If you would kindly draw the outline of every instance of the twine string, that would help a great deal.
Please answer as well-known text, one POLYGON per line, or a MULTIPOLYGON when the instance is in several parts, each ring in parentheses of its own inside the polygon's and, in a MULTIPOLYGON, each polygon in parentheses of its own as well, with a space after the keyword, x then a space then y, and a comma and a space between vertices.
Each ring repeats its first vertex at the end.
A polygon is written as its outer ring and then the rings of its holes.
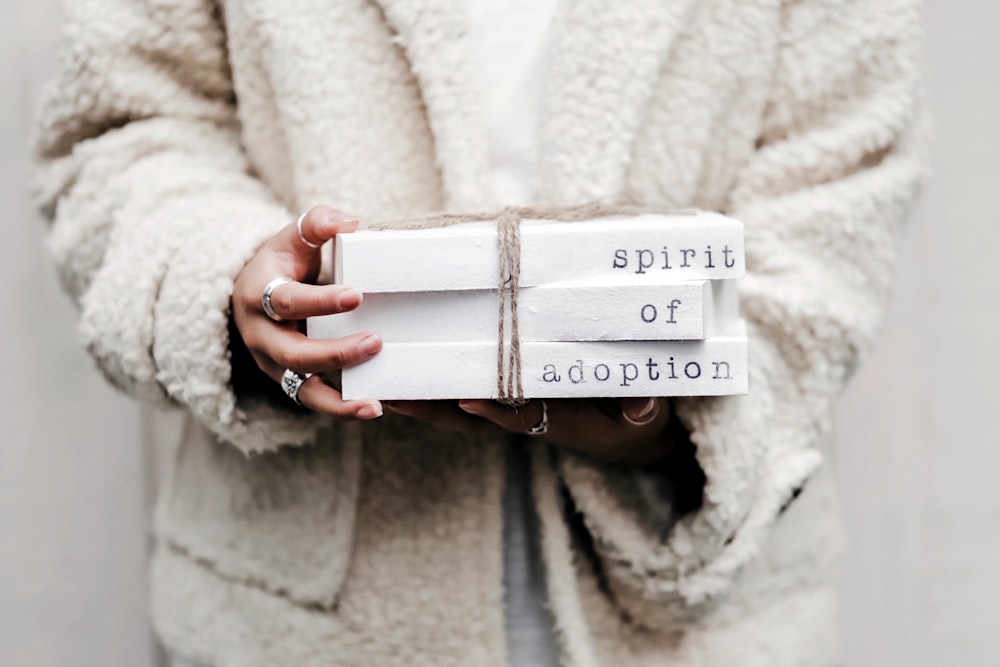
MULTIPOLYGON (((607 205, 595 202, 573 207, 554 207, 540 206, 523 208, 509 207, 497 214, 439 214, 402 222, 387 222, 368 226, 372 230, 416 230, 446 227, 469 222, 497 220, 498 278, 497 375, 498 402, 516 407, 525 404, 522 377, 522 362, 520 348, 518 308, 521 252, 520 226, 523 219, 539 219, 572 222, 616 215, 632 215, 654 212, 650 209, 626 205, 607 205), (506 345, 506 323, 508 307, 510 314, 510 344, 506 345)), ((673 213, 691 213, 692 211, 677 211, 673 213)))
POLYGON ((497 231, 498 281, 497 368, 496 372, 498 401, 506 405, 517 407, 528 402, 524 397, 520 348, 518 307, 520 271, 520 225, 523 217, 536 218, 558 217, 566 214, 566 208, 559 211, 536 208, 520 208, 508 207, 498 214, 443 214, 401 223, 383 223, 367 227, 372 230, 415 230, 439 228, 470 222, 496 220, 497 231), (506 344, 506 325, 508 308, 510 315, 510 344, 506 344))
POLYGON ((519 406, 525 403, 523 388, 520 349, 518 309, 520 269, 520 227, 521 217, 515 209, 507 208, 497 217, 497 241, 499 266, 498 277, 498 325, 497 348, 497 380, 498 400, 506 405, 519 406), (511 338, 509 346, 505 344, 506 332, 506 314, 508 307, 510 311, 511 331, 511 338))

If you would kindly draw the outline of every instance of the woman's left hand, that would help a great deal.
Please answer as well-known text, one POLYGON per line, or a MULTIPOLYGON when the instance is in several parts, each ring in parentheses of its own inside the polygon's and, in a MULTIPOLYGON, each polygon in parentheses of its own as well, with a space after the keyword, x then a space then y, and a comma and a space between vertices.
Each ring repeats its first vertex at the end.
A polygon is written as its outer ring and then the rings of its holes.
MULTIPOLYGON (((549 425, 545 434, 537 436, 556 446, 606 462, 645 465, 657 463, 671 451, 665 428, 670 420, 669 401, 664 398, 625 398, 592 400, 580 399, 545 400, 549 425)), ((543 401, 535 399, 520 407, 509 407, 492 400, 430 401, 391 402, 384 404, 388 410, 447 428, 466 431, 504 431, 526 434, 543 420, 543 401)))

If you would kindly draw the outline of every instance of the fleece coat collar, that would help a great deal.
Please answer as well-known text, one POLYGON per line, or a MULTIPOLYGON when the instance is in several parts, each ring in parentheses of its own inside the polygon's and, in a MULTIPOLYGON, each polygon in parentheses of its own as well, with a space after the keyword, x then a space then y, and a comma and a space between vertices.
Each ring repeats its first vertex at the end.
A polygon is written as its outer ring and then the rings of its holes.
MULTIPOLYGON (((541 163, 540 201, 557 204, 615 200, 620 195, 638 127, 666 55, 693 6, 695 0, 619 0, 611 4, 600 0, 582 0, 560 3, 551 30, 550 52, 543 98, 543 125, 540 129, 541 163)), ((477 81, 469 44, 468 15, 465 0, 376 0, 393 28, 419 82, 434 140, 437 165, 441 171, 447 209, 459 211, 476 210, 486 202, 487 145, 477 81)))

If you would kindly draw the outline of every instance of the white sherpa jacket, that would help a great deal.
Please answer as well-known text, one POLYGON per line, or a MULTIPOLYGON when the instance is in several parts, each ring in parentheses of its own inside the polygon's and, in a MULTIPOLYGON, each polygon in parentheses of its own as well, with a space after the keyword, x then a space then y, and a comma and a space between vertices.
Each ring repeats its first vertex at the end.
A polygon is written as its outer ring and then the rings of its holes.
MULTIPOLYGON (((78 302, 88 347, 112 383, 145 400, 183 406, 192 417, 157 513, 152 606, 157 630, 172 649, 204 663, 231 666, 503 665, 502 510, 503 439, 454 436, 385 417, 377 423, 338 426, 274 403, 234 396, 227 340, 228 305, 234 278, 259 245, 308 206, 326 202, 373 222, 443 210, 480 212, 486 199, 486 149, 461 0, 82 0, 69 4, 61 73, 45 96, 35 141, 39 170, 38 201, 52 219, 51 246, 64 282, 78 302)), ((889 289, 897 237, 923 171, 916 57, 918 0, 577 0, 562 2, 555 21, 542 133, 541 200, 566 205, 599 200, 662 208, 690 206, 723 211, 745 222, 748 272, 740 290, 751 337, 751 391, 743 397, 675 401, 705 477, 700 506, 668 530, 629 470, 539 448, 534 457, 533 482, 551 610, 565 665, 781 666, 835 664, 834 603, 828 564, 836 542, 832 494, 821 467, 832 402, 869 344, 889 289)))

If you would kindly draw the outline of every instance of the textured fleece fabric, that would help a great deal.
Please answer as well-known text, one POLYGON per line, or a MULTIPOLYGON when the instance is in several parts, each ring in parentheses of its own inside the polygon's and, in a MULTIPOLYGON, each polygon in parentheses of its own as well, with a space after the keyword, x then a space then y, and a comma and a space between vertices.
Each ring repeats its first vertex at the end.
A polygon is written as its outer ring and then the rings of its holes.
MULTIPOLYGON (((480 212, 487 207, 486 150, 462 0, 82 0, 70 4, 62 71, 45 96, 35 139, 39 203, 52 219, 51 246, 66 287, 80 305, 82 331, 94 357, 111 382, 142 399, 184 407, 190 422, 157 512, 152 605, 156 629, 173 650, 207 665, 503 665, 501 439, 454 436, 387 417, 377 423, 335 426, 266 402, 238 401, 231 388, 227 338, 228 304, 234 278, 262 241, 308 206, 326 202, 373 222, 438 211, 480 212)), ((917 66, 918 0, 577 0, 561 4, 552 28, 553 50, 544 99, 539 201, 566 206, 591 201, 720 210, 745 221, 748 271, 740 295, 751 335, 749 396, 674 401, 706 477, 702 505, 668 530, 631 471, 537 447, 533 482, 554 623, 564 665, 835 665, 830 559, 837 541, 828 470, 821 467, 833 400, 870 344, 889 291, 898 235, 925 168, 917 66)))

